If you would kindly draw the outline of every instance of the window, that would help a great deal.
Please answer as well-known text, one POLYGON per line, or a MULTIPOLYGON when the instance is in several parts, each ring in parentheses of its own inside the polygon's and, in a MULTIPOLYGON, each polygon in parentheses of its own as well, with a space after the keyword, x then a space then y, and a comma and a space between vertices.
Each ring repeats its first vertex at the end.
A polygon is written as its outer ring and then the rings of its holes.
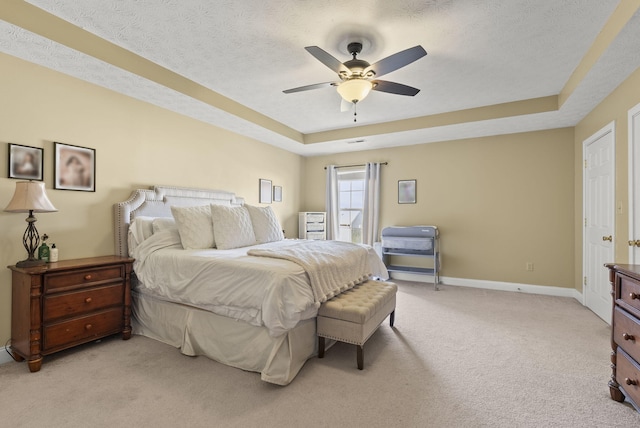
POLYGON ((365 172, 363 167, 358 167, 338 171, 338 186, 339 194, 338 198, 339 210, 339 233, 338 240, 357 243, 362 243, 362 225, 364 202, 365 172))

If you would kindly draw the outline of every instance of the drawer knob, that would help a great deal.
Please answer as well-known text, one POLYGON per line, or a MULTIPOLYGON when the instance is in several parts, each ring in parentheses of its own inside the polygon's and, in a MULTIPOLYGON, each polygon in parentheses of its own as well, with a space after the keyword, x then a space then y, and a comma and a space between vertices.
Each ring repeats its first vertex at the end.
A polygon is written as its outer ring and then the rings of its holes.
POLYGON ((91 325, 93 324, 86 324, 85 327, 86 330, 91 330, 93 326, 91 325))
POLYGON ((625 378, 625 381, 626 385, 636 385, 639 383, 636 380, 628 378, 625 378))
POLYGON ((90 303, 92 302, 92 298, 90 297, 88 297, 85 299, 85 303, 90 303))
POLYGON ((623 333, 622 336, 624 340, 635 340, 635 338, 634 336, 627 333, 623 333))
POLYGON ((634 293, 633 292, 629 294, 629 296, 632 300, 636 299, 640 299, 640 294, 634 293))
POLYGON ((88 281, 92 279, 92 275, 90 274, 86 274, 88 275, 85 275, 84 279, 88 281))

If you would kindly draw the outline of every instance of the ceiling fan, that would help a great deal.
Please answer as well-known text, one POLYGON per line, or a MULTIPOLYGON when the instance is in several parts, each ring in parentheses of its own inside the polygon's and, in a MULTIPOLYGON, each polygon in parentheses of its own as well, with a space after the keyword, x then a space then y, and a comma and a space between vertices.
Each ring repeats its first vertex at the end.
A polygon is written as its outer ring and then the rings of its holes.
POLYGON ((340 81, 319 83, 286 90, 282 91, 287 94, 332 86, 336 87, 344 102, 342 110, 345 111, 345 102, 356 104, 361 101, 373 90, 394 94, 409 96, 414 96, 421 90, 407 85, 378 79, 377 78, 407 65, 427 55, 426 51, 419 45, 393 54, 373 64, 356 57, 362 51, 362 43, 353 42, 348 44, 348 52, 354 57, 343 63, 322 49, 316 46, 304 47, 308 52, 338 75, 340 81))

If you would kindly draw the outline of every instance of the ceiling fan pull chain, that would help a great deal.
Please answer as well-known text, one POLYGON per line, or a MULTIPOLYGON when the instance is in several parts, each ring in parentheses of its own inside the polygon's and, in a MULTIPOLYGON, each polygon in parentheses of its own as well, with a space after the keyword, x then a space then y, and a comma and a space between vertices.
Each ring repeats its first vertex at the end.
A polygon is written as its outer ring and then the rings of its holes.
POLYGON ((355 102, 354 105, 354 122, 357 122, 357 102, 355 102))

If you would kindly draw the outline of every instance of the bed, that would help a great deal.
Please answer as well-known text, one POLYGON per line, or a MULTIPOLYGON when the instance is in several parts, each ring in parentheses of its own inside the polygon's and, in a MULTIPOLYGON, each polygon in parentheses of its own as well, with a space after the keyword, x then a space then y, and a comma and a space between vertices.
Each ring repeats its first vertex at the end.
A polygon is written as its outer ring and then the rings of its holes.
POLYGON ((165 186, 156 186, 149 189, 136 189, 126 201, 115 203, 115 246, 117 255, 135 257, 132 293, 132 332, 158 340, 180 349, 183 354, 194 356, 202 355, 227 365, 259 373, 263 381, 286 386, 295 378, 307 359, 316 354, 316 315, 321 302, 373 276, 386 279, 389 275, 373 248, 345 243, 284 239, 280 225, 270 207, 253 207, 232 192, 165 186), (325 258, 325 265, 316 266, 316 258, 325 258))

